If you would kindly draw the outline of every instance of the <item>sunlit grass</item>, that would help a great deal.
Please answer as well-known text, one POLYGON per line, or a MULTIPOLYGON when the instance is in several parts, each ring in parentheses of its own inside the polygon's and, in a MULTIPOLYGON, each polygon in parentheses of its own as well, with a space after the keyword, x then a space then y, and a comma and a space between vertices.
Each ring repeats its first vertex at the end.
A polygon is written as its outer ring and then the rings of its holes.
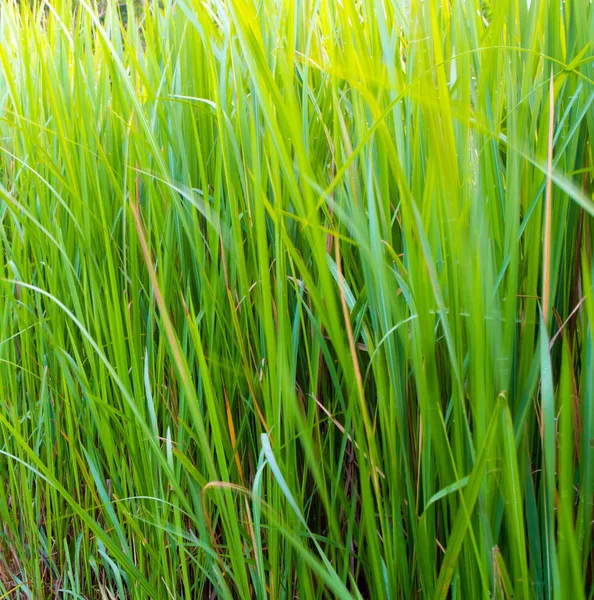
POLYGON ((593 598, 594 405, 592 257, 594 92, 594 8, 589 1, 367 0, 172 0, 141 6, 73 4, 68 0, 31 8, 3 0, 0 9, 0 403, 0 597, 23 598, 390 598, 593 598))

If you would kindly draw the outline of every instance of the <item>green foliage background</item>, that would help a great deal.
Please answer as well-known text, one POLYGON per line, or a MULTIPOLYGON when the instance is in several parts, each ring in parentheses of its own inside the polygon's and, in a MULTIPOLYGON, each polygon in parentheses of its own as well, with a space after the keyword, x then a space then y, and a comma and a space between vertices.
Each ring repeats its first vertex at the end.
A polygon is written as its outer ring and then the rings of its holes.
POLYGON ((594 465, 592 151, 594 127, 594 8, 590 0, 410 0, 171 0, 126 10, 125 27, 115 4, 97 7, 60 0, 31 8, 3 0, 0 11, 0 597, 23 598, 493 598, 592 598, 594 465))

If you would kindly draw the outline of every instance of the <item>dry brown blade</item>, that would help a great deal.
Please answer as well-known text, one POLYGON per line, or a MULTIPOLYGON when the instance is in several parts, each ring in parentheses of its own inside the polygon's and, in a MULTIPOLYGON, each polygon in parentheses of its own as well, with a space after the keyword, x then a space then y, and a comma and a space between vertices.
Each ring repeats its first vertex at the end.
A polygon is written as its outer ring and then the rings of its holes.
MULTIPOLYGON (((201 495, 204 513, 211 539, 218 555, 222 558, 217 542, 211 519, 206 506, 206 493, 210 488, 219 489, 227 489, 238 492, 246 496, 246 508, 248 519, 248 526, 254 549, 256 547, 255 534, 253 527, 253 519, 249 505, 248 498, 252 497, 252 492, 242 485, 234 484, 229 482, 217 481, 210 481, 201 489, 201 495)), ((259 561, 257 554, 254 551, 254 558, 257 565, 259 561)))
POLYGON ((560 326, 558 330, 553 337, 550 342, 549 347, 549 351, 552 349, 554 344, 557 339, 563 332, 568 323, 575 314, 579 309, 585 300, 587 296, 583 296, 567 318, 560 326))
MULTIPOLYGON (((337 269, 341 303, 343 311, 349 346, 353 363, 357 388, 366 434, 369 440, 373 440, 373 433, 369 419, 369 415, 365 399, 363 384, 354 337, 350 320, 350 313, 347 305, 341 262, 340 245, 338 236, 337 235, 335 247, 335 260, 337 269)), ((377 479, 377 471, 379 471, 374 459, 371 455, 371 446, 369 459, 373 468, 372 471, 375 491, 379 499, 380 491, 379 482, 377 479)))
POLYGON ((236 436, 232 413, 226 389, 226 388, 223 384, 223 392, 225 403, 226 412, 230 438, 234 455, 240 478, 242 485, 245 485, 242 466, 237 449, 236 440, 236 436))
MULTIPOLYGON (((312 397, 318 406, 330 419, 333 423, 341 432, 341 433, 345 434, 349 442, 355 447, 359 450, 359 445, 346 431, 344 427, 330 412, 316 397, 312 395, 312 397)), ((374 465, 377 473, 385 480, 385 474, 378 467, 374 465)), ((367 453, 364 452, 363 454, 366 459, 368 459, 367 453)))
MULTIPOLYGON (((182 366, 182 360, 179 347, 177 343, 170 318, 158 284, 157 278, 150 257, 150 253, 145 238, 143 230, 138 207, 131 202, 130 203, 142 251, 155 296, 156 301, 163 318, 166 334, 168 338, 174 355, 174 359, 178 365, 182 366)), ((221 568, 221 576, 224 577, 224 562, 220 551, 216 542, 216 538, 206 509, 204 513, 207 518, 207 523, 218 558, 221 568)), ((184 385, 188 387, 192 384, 188 379, 185 369, 180 368, 180 373, 184 385)), ((205 503, 204 494, 203 501, 205 503)))
MULTIPOLYGON (((181 356, 169 314, 160 290, 148 247, 145 237, 140 217, 139 206, 130 202, 130 206, 133 216, 144 260, 148 271, 156 301, 163 318, 166 334, 169 340, 175 360, 178 365, 182 364, 181 356)), ((187 376, 184 369, 180 369, 180 373, 183 380, 184 386, 191 387, 191 382, 187 380, 187 376)))

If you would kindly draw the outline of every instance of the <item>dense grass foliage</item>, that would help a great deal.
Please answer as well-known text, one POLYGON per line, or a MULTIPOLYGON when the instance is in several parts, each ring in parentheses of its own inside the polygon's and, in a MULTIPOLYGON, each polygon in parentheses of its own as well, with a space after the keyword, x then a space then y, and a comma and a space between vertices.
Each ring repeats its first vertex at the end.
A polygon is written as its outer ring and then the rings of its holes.
POLYGON ((593 165, 594 113, 594 7, 589 0, 223 0, 168 0, 143 7, 117 7, 60 1, 31 8, 4 0, 0 8, 0 404, 0 598, 287 598, 591 598, 593 573, 594 421, 593 165))

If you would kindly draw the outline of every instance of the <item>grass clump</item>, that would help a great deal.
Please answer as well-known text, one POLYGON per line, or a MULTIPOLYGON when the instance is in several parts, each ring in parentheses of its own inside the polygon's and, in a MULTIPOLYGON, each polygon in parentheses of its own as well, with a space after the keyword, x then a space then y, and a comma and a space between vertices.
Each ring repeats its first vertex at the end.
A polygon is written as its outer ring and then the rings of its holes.
POLYGON ((592 163, 594 63, 590 44, 594 10, 590 1, 387 1, 166 0, 141 6, 62 1, 28 7, 3 0, 0 10, 0 323, 0 597, 45 598, 592 598, 594 458, 592 163))

